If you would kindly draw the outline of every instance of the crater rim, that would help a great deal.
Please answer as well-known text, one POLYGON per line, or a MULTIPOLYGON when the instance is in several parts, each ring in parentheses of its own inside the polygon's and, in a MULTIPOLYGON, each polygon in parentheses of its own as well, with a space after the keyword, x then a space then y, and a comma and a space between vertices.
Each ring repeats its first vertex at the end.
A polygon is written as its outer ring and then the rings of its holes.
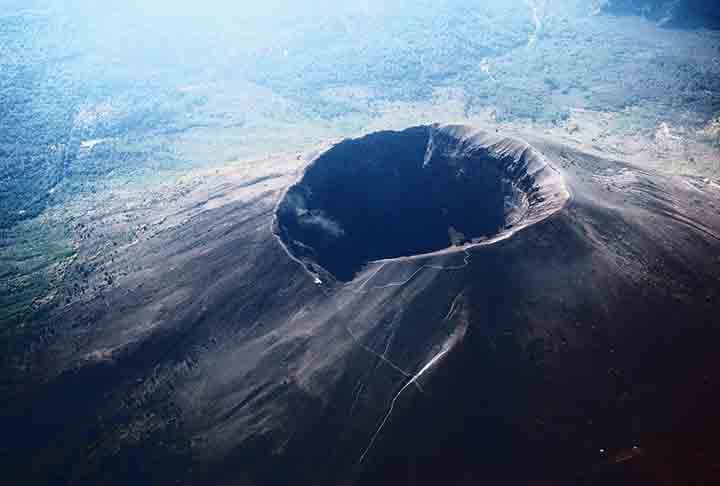
MULTIPOLYGON (((350 282, 362 274, 368 268, 377 264, 424 259, 467 251, 474 247, 490 245, 509 238, 523 229, 541 222, 562 209, 571 200, 571 193, 562 173, 537 149, 522 139, 490 132, 469 125, 457 124, 430 124, 410 127, 402 130, 388 130, 373 132, 354 138, 346 138, 313 155, 295 182, 287 187, 277 202, 273 216, 272 232, 289 257, 303 266, 318 285, 330 281, 350 282), (298 220, 310 215, 311 219, 323 214, 323 208, 311 206, 297 210, 297 203, 290 201, 299 191, 315 192, 307 180, 308 174, 318 170, 337 169, 337 151, 349 144, 356 148, 376 142, 379 138, 397 138, 414 131, 427 132, 422 163, 418 168, 422 170, 439 165, 457 169, 456 175, 463 170, 467 163, 492 162, 495 166, 489 165, 481 170, 495 171, 495 175, 500 177, 497 182, 504 190, 504 202, 510 201, 503 211, 506 221, 493 232, 462 237, 461 241, 453 241, 451 236, 449 245, 418 252, 410 251, 406 254, 374 255, 350 263, 352 270, 339 272, 331 265, 324 264, 311 242, 296 239, 288 225, 288 217, 294 207, 298 220)), ((343 221, 338 222, 338 227, 332 227, 332 213, 327 223, 316 223, 331 233, 343 231, 343 221)), ((359 166, 349 165, 339 171, 351 169, 359 166)))

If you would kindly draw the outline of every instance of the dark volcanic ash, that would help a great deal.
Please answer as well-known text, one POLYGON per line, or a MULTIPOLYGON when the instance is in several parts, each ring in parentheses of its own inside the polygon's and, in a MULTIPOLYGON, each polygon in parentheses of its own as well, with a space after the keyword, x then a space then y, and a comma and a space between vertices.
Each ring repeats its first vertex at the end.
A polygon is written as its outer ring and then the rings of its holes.
POLYGON ((188 220, 118 253, 116 265, 136 265, 138 270, 94 300, 68 305, 46 317, 44 339, 21 351, 24 375, 14 380, 13 401, 3 406, 0 425, 13 442, 2 458, 4 475, 26 484, 81 483, 88 476, 108 484, 242 484, 547 484, 606 483, 619 476, 641 485, 656 474, 679 474, 685 478, 711 478, 711 461, 702 461, 720 431, 715 412, 720 404, 717 309, 720 292, 720 192, 713 181, 669 176, 569 149, 538 137, 524 142, 459 126, 431 126, 375 134, 338 144, 313 159, 299 179, 269 163, 266 175, 221 180, 204 202, 180 211, 188 220))

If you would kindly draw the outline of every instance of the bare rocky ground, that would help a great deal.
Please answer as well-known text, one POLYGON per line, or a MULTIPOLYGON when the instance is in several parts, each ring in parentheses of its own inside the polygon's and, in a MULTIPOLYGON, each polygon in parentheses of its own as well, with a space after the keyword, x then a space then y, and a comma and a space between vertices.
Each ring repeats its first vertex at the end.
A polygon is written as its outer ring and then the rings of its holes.
POLYGON ((18 336, 3 368, 9 377, 3 416, 13 446, 5 449, 11 476, 43 483, 51 476, 67 483, 147 481, 153 483, 267 484, 272 482, 377 484, 412 477, 420 484, 435 484, 441 471, 450 484, 483 478, 521 483, 534 479, 569 485, 573 480, 643 484, 670 467, 681 480, 712 478, 712 446, 715 373, 713 310, 718 297, 720 187, 714 179, 671 175, 581 152, 525 128, 525 137, 562 172, 573 198, 560 213, 505 240, 482 248, 368 268, 345 286, 318 285, 277 241, 271 229, 277 201, 316 152, 279 154, 232 167, 197 171, 154 192, 124 188, 105 193, 106 204, 84 206, 75 228, 76 255, 61 272, 59 303, 18 336), (523 473, 514 466, 519 457, 528 458, 523 473), (544 452, 529 450, 543 442, 544 452))
MULTIPOLYGON (((650 484, 656 476, 674 483, 703 482, 714 473, 714 406, 718 404, 713 310, 717 308, 717 218, 720 193, 720 142, 717 117, 718 37, 714 32, 666 30, 636 18, 592 17, 571 22, 552 5, 539 11, 544 22, 509 30, 494 51, 465 45, 477 27, 451 16, 444 42, 465 46, 473 68, 449 66, 441 49, 426 60, 441 83, 400 75, 392 80, 394 54, 389 50, 376 55, 379 82, 362 84, 359 75, 335 84, 332 73, 312 71, 317 59, 352 59, 344 49, 330 54, 323 43, 287 64, 287 71, 242 82, 201 82, 181 88, 206 98, 205 110, 222 123, 194 123, 174 135, 157 134, 128 152, 155 153, 157 146, 193 164, 176 169, 152 162, 150 171, 114 173, 93 190, 57 184, 58 203, 2 232, 2 418, 10 439, 1 450, 10 475, 26 483, 198 484, 337 483, 336 477, 375 485, 390 478, 461 484, 478 479, 601 484, 650 484), (271 221, 276 202, 316 152, 342 137, 433 122, 459 122, 526 139, 562 167, 579 197, 566 213, 521 237, 466 260, 463 254, 442 257, 431 263, 448 271, 397 265, 328 296, 271 239, 271 221), (441 365, 402 393, 385 432, 367 449, 394 396, 459 334, 465 337, 441 365), (528 476, 513 477, 507 459, 529 457, 528 476), (416 100, 398 78, 431 89, 416 100), (300 72, 308 73, 300 86, 280 86, 300 72), (465 478, 453 474, 472 462, 480 466, 465 478), (433 460, 446 447, 455 459, 433 460), (501 440, 465 442, 494 434, 501 440), (301 103, 310 92, 312 109, 301 103)), ((80 156, 112 160, 121 151, 101 152, 115 141, 80 146, 80 156)), ((332 25, 331 32, 368 28, 362 14, 356 24, 332 25)), ((281 41, 271 55, 286 57, 281 41)))

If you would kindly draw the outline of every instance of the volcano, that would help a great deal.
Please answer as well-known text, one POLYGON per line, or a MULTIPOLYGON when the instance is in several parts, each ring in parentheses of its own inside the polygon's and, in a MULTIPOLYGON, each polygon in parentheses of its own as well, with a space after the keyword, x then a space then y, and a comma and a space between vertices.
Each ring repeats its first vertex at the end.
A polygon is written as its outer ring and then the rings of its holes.
POLYGON ((714 180, 667 175, 566 147, 534 134, 508 136, 463 125, 431 125, 349 139, 302 159, 280 154, 253 168, 253 177, 222 175, 185 197, 172 214, 184 222, 118 251, 106 268, 138 268, 95 300, 71 304, 45 316, 43 339, 25 349, 12 400, 3 406, 0 424, 13 445, 4 449, 3 474, 19 484, 74 484, 86 477, 103 484, 211 484, 216 485, 321 484, 656 484, 659 477, 706 484, 718 478, 715 458, 720 400, 717 310, 720 297, 720 186, 714 180))

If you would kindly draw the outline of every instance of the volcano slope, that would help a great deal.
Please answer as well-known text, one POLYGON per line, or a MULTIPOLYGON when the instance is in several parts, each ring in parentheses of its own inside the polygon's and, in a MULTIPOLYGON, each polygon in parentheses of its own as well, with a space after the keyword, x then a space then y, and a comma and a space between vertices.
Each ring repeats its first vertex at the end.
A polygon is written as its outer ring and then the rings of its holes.
POLYGON ((575 151, 539 138, 522 141, 466 127, 432 125, 344 141, 297 163, 299 171, 278 172, 273 164, 256 168, 256 178, 222 179, 212 188, 189 194, 175 214, 187 214, 183 223, 118 251, 108 268, 134 268, 127 276, 92 300, 55 309, 39 324, 43 336, 3 360, 7 398, 0 413, 7 440, 1 461, 6 476, 19 484, 479 484, 706 484, 719 479, 716 459, 720 401, 717 312, 720 295, 720 187, 713 181, 669 176, 575 151))

